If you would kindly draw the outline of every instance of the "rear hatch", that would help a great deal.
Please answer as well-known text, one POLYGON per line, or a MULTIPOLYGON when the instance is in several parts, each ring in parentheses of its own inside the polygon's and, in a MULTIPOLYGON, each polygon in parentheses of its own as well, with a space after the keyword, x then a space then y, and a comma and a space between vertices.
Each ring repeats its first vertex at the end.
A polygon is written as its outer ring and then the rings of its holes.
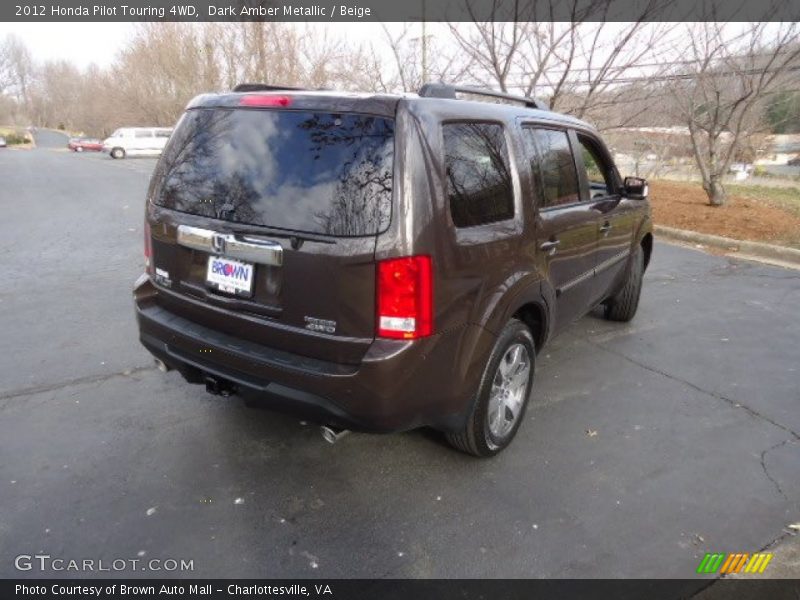
POLYGON ((251 341, 304 356, 344 363, 358 363, 372 340, 375 332, 375 239, 388 226, 391 216, 394 154, 394 122, 391 117, 327 108, 306 108, 310 102, 294 102, 292 97, 263 94, 236 97, 236 105, 191 108, 180 120, 154 172, 149 193, 148 221, 152 238, 151 276, 163 291, 158 301, 167 308, 203 325, 251 341))

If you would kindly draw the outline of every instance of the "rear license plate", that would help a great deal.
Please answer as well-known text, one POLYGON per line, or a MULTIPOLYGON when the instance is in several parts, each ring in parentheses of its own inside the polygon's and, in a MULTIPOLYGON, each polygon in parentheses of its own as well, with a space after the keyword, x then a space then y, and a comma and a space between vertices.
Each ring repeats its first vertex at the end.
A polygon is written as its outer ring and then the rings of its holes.
POLYGON ((252 264, 217 256, 209 256, 208 260, 206 281, 208 286, 221 292, 241 296, 250 297, 252 293, 254 274, 254 265, 252 264))

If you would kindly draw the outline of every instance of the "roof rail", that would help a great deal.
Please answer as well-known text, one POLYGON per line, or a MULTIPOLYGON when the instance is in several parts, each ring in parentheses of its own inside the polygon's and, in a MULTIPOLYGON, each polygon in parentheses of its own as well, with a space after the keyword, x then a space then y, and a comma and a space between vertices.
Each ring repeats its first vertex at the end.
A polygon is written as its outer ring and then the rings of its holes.
POLYGON ((543 110, 549 110, 547 103, 541 100, 530 97, 510 94, 489 89, 468 87, 466 86, 456 86, 443 83, 426 83, 419 90, 418 95, 422 97, 440 98, 457 99, 456 93, 463 93, 498 98, 521 103, 528 107, 543 110))
POLYGON ((233 92, 245 92, 268 91, 302 91, 303 88, 294 87, 279 85, 272 85, 257 83, 240 83, 233 88, 233 92))

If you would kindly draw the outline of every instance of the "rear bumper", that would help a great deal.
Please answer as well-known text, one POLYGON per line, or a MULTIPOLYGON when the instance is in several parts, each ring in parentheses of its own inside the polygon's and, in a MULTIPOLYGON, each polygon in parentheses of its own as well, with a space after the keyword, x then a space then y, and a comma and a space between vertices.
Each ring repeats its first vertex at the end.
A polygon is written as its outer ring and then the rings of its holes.
POLYGON ((269 340, 257 344, 208 328, 162 307, 158 301, 158 289, 144 276, 137 284, 134 294, 141 343, 168 366, 179 371, 188 382, 201 383, 209 376, 234 382, 243 393, 256 396, 268 406, 336 426, 367 431, 400 431, 422 426, 451 430, 459 428, 469 412, 484 364, 494 342, 494 336, 481 327, 468 325, 416 341, 374 340, 359 364, 341 364, 298 355, 269 347, 269 340))

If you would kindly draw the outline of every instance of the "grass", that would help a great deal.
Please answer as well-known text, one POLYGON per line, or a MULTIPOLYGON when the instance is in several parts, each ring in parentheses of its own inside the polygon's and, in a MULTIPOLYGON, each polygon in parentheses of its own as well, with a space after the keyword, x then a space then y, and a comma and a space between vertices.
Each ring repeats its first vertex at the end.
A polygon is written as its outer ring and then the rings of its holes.
POLYGON ((764 202, 788 211, 800 216, 800 187, 795 186, 777 187, 773 186, 755 185, 727 184, 726 189, 731 196, 764 202))

